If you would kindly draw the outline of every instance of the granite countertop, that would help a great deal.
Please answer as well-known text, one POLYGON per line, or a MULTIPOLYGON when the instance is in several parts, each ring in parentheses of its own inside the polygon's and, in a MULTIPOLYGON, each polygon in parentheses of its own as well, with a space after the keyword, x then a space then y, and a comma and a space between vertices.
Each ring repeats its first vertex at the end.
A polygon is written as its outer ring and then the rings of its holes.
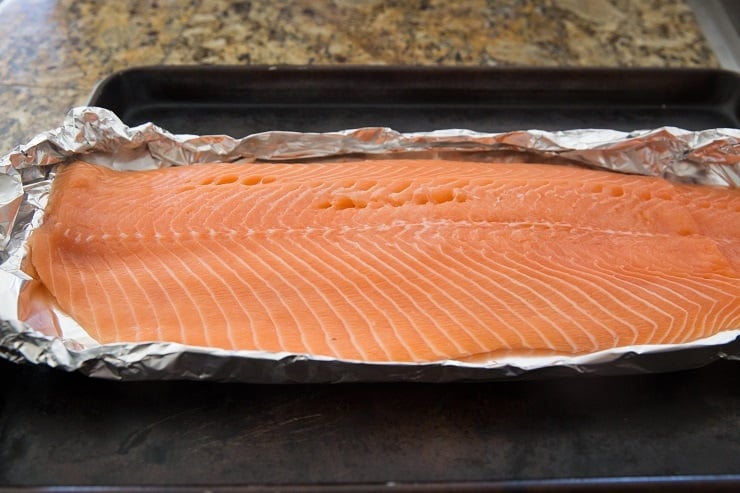
POLYGON ((69 108, 84 103, 97 81, 114 72, 132 66, 165 64, 383 64, 471 66, 579 66, 634 67, 640 66, 715 67, 719 65, 685 0, 535 0, 450 2, 446 0, 346 0, 273 2, 269 0, 155 0, 128 2, 85 0, 0 0, 0 22, 5 28, 0 40, 0 132, 3 154, 41 131, 58 126, 69 108))

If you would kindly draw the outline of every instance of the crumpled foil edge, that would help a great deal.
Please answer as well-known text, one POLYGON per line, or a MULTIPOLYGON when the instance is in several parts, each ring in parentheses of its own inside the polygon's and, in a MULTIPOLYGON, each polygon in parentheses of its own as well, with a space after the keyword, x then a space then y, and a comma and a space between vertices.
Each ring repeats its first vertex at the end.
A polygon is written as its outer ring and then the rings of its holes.
POLYGON ((490 134, 457 129, 402 134, 388 128, 362 128, 323 133, 263 132, 242 137, 173 134, 151 123, 129 128, 110 110, 93 107, 72 108, 59 128, 44 132, 0 159, 0 265, 5 273, 0 282, 13 275, 13 280, 0 287, 0 356, 13 361, 41 364, 102 378, 128 380, 192 379, 265 383, 312 383, 366 381, 414 381, 435 382, 529 378, 576 374, 617 374, 667 371, 701 366, 717 359, 740 359, 740 330, 729 330, 702 341, 678 345, 625 347, 577 357, 506 358, 482 365, 450 361, 422 364, 352 362, 303 355, 199 348, 169 343, 116 344, 101 345, 39 334, 17 320, 17 313, 4 303, 17 303, 18 288, 27 277, 20 269, 28 236, 40 221, 56 165, 77 158, 116 169, 135 170, 209 162, 322 160, 425 155, 480 160, 568 163, 714 186, 740 187, 740 129, 723 128, 692 131, 670 127, 626 132, 604 129, 583 129, 553 132, 527 130, 490 134))
POLYGON ((0 324, 0 356, 15 362, 40 364, 68 371, 76 371, 99 378, 126 381, 161 380, 192 380, 272 384, 285 383, 314 383, 399 382, 438 383, 462 381, 496 381, 518 379, 547 378, 580 375, 618 375, 663 372, 701 367, 719 359, 740 360, 740 330, 726 331, 688 345, 639 346, 618 348, 581 356, 525 359, 517 357, 505 358, 483 365, 450 361, 427 363, 372 363, 340 360, 298 354, 255 351, 236 351, 188 346, 175 343, 106 344, 82 349, 72 349, 61 339, 26 330, 21 322, 4 320, 0 324))

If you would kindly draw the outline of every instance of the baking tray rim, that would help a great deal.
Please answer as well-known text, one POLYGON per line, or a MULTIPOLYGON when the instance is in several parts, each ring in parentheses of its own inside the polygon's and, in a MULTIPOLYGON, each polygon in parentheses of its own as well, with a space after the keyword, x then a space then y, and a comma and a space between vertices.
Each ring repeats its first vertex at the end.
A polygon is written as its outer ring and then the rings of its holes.
POLYGON ((72 492, 93 493, 193 493, 207 491, 215 493, 277 493, 342 492, 355 493, 367 493, 381 491, 414 492, 512 492, 519 491, 578 492, 597 491, 601 493, 620 492, 638 492, 657 491, 661 492, 690 491, 694 488, 711 488, 712 492, 732 492, 740 490, 740 474, 718 474, 714 475, 666 475, 531 479, 525 480, 512 479, 461 481, 413 481, 311 483, 215 484, 163 485, 66 485, 0 486, 0 493, 68 493, 72 492))
POLYGON ((94 85, 84 104, 90 106, 100 99, 105 89, 116 79, 125 78, 138 73, 167 74, 204 73, 214 73, 245 74, 267 72, 279 72, 290 74, 312 72, 317 73, 321 72, 334 75, 349 74, 404 74, 411 75, 458 74, 474 75, 478 74, 495 75, 503 77, 517 75, 577 76, 638 75, 646 76, 658 74, 677 76, 709 76, 733 78, 740 84, 740 73, 724 68, 644 67, 547 67, 525 66, 499 67, 475 66, 405 65, 302 65, 282 64, 242 65, 230 64, 208 65, 194 65, 190 64, 180 65, 153 64, 128 67, 114 72, 97 81, 94 85))

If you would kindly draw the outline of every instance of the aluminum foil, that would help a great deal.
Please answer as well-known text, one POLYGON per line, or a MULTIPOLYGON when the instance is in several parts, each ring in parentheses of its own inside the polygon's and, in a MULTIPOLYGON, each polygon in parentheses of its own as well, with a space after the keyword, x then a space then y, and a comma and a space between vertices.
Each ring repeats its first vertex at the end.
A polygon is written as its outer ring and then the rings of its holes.
POLYGON ((119 170, 140 170, 205 162, 330 161, 398 157, 432 157, 481 161, 541 162, 580 165, 628 173, 659 176, 672 180, 726 187, 740 187, 740 129, 712 129, 692 131, 669 127, 623 132, 605 129, 583 129, 555 132, 527 130, 490 134, 454 129, 417 133, 400 133, 388 128, 363 128, 324 133, 264 132, 243 137, 175 135, 150 123, 128 128, 115 114, 103 108, 82 107, 71 110, 60 127, 43 133, 1 158, 0 163, 0 356, 13 361, 48 365, 97 377, 122 380, 187 379, 250 382, 257 383, 383 381, 416 381, 435 382, 535 378, 585 373, 602 375, 667 371, 698 367, 720 358, 740 360, 740 327, 690 344, 623 347, 582 356, 507 357, 481 365, 451 361, 422 364, 341 361, 307 355, 253 351, 230 351, 169 343, 99 344, 76 322, 59 312, 62 335, 40 334, 18 320, 17 307, 19 291, 28 278, 20 269, 28 236, 41 220, 56 166, 77 158, 119 170))

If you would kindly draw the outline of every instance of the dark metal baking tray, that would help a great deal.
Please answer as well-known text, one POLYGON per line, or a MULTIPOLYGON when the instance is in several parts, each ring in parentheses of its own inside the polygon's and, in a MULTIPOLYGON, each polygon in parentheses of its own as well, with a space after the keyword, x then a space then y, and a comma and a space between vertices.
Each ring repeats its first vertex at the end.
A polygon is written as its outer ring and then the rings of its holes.
POLYGON ((242 67, 152 67, 132 69, 115 74, 99 85, 90 98, 90 103, 113 110, 129 125, 152 121, 175 133, 228 134, 236 137, 267 130, 323 131, 370 126, 387 126, 399 131, 426 131, 445 128, 464 128, 487 132, 527 129, 609 128, 621 130, 674 126, 694 130, 708 128, 740 126, 740 74, 717 70, 653 69, 631 70, 597 69, 492 69, 481 68, 303 67, 246 68, 242 67))
MULTIPOLYGON (((699 487, 719 492, 740 489, 740 363, 722 360, 698 369, 662 374, 603 377, 584 376, 527 381, 442 384, 255 385, 199 382, 117 382, 98 380, 41 367, 0 361, 0 487, 53 491, 71 485, 88 487, 93 491, 119 491, 123 488, 159 491, 166 485, 194 489, 236 487, 253 491, 368 491, 393 488, 403 491, 692 491, 699 487)), ((740 125, 740 79, 737 74, 715 70, 481 69, 367 67, 325 68, 152 67, 128 70, 114 75, 97 87, 89 103, 114 110, 130 125, 151 121, 177 133, 223 133, 237 136, 268 129, 316 131, 375 125, 406 131, 456 127, 487 131, 527 128, 556 129, 592 127, 631 129, 669 125, 692 129, 740 125)))

